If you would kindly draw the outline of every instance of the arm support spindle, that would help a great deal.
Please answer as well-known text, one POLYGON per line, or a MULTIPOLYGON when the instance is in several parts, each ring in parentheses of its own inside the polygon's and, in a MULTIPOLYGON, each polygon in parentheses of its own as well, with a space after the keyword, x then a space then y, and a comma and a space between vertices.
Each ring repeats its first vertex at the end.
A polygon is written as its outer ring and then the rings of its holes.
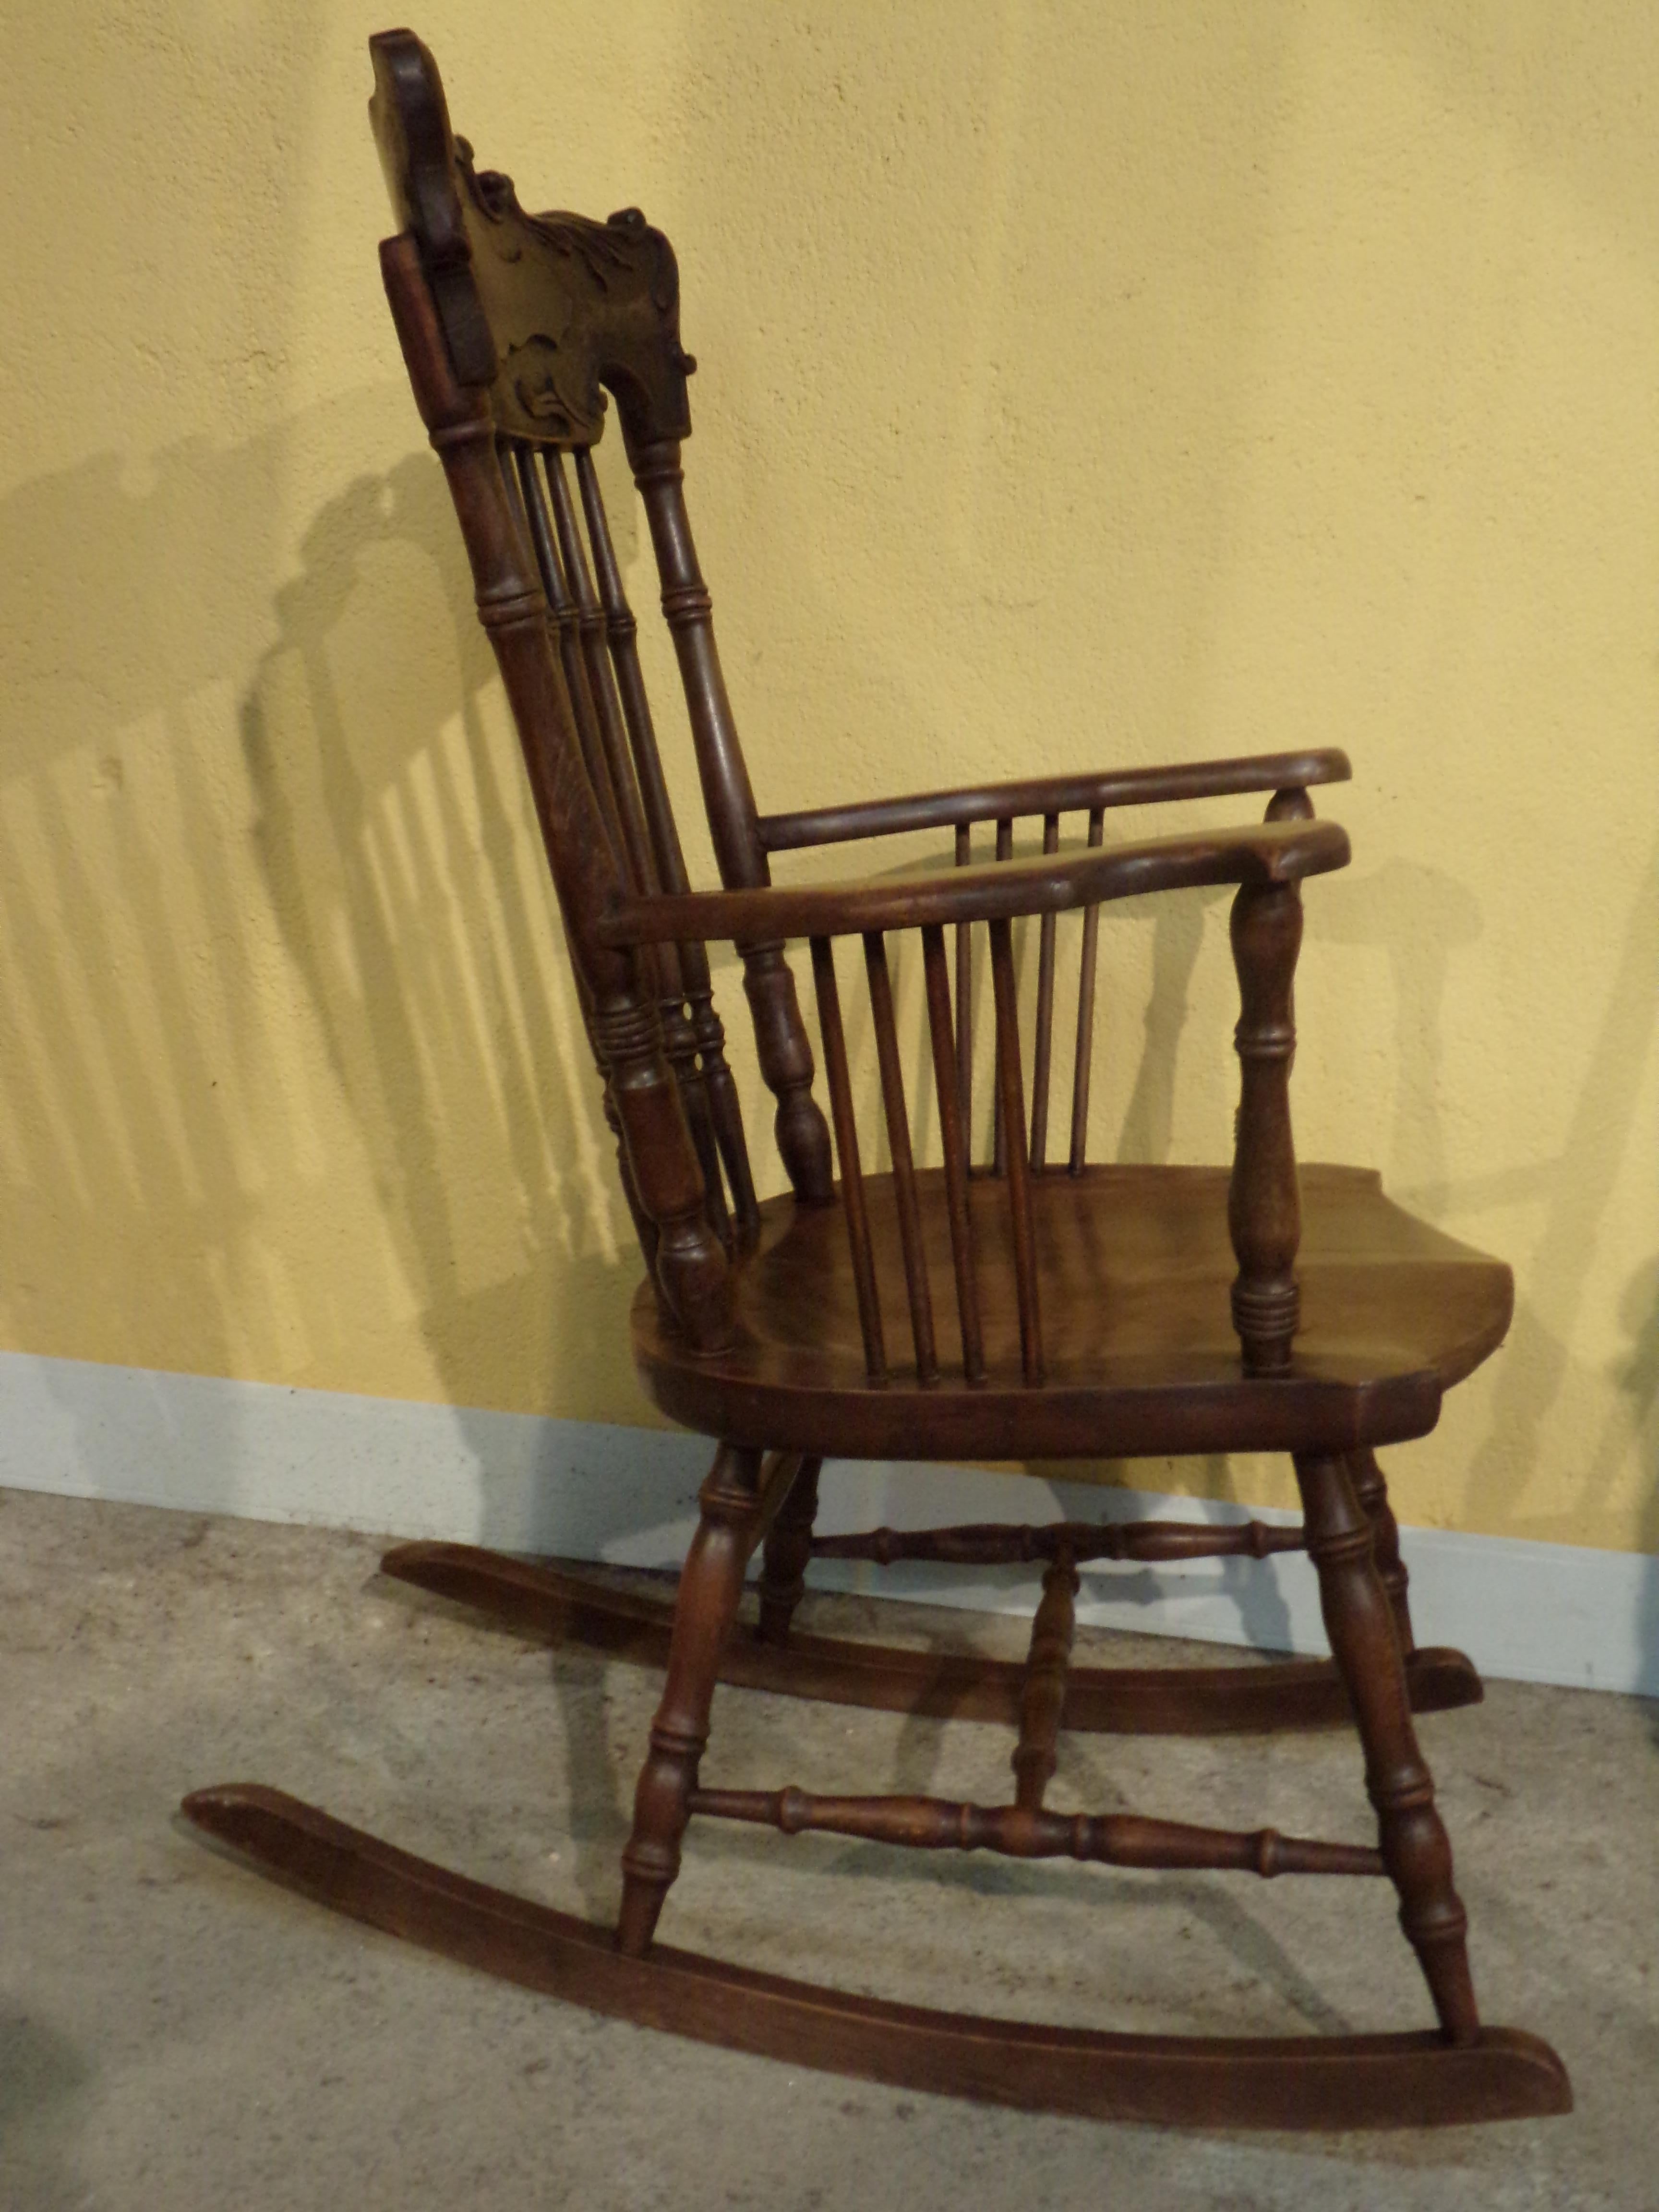
POLYGON ((1248 1373, 1269 1373, 1287 1367, 1298 1316, 1299 1295, 1293 1269, 1300 1231, 1299 1194, 1289 1103, 1289 1079, 1294 1054, 1293 977, 1303 930, 1299 893, 1295 884, 1244 885, 1234 900, 1230 929, 1243 1006, 1235 1038, 1243 1073, 1228 1212, 1230 1233, 1240 1268, 1231 1291, 1232 1315, 1248 1373))

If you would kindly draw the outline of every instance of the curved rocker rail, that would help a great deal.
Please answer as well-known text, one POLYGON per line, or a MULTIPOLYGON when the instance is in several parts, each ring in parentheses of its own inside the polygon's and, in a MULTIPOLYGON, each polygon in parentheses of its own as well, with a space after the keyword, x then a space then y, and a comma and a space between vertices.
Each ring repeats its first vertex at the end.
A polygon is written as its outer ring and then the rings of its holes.
POLYGON ((1571 2091, 1561 2063, 1544 2043, 1521 2031, 1485 2028, 1477 2044, 1455 2048, 1432 2032, 1331 2038, 1214 2039, 1103 2033, 939 2012, 788 1980, 657 1945, 636 1960, 617 1951, 611 1930, 458 1875, 383 1843, 275 1790, 230 1784, 188 1796, 181 1810, 196 1827, 308 1898, 455 1960, 588 2009, 716 2045, 902 2087, 1101 2119, 1227 2128, 1332 2128, 1441 2124, 1559 2113, 1571 2109, 1571 2091))
MULTIPOLYGON (((1352 1709, 1335 1668, 1327 1661, 1208 1668, 1073 1669, 1066 1681, 1062 1727, 1071 1731, 1127 1735, 1242 1734, 1352 1723, 1352 1709)), ((717 1679, 725 1684, 846 1705, 1019 1725, 1025 1663, 793 1633, 786 1645, 766 1644, 740 1628, 726 1643, 717 1679)), ((642 1666, 665 1665, 673 1601, 607 1587, 561 1563, 526 1561, 461 1544, 411 1541, 383 1555, 382 1572, 484 1613, 501 1624, 552 1644, 573 1640, 642 1666)), ((1445 1711, 1481 1702, 1482 1683, 1468 1657, 1454 1650, 1423 1649, 1407 1656, 1407 1673, 1413 1711, 1445 1711)))

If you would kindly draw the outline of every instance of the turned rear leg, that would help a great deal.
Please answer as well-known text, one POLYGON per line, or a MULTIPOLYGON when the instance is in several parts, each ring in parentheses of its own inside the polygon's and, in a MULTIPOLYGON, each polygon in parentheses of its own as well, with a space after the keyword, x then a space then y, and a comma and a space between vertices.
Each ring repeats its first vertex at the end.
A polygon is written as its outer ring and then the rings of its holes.
POLYGON ((1402 1654, 1409 1657, 1415 1647, 1407 1596, 1408 1574, 1401 1557, 1399 1528, 1389 1500, 1385 1480, 1373 1451, 1367 1448, 1348 1454, 1348 1465, 1357 1499, 1371 1528, 1374 1559, 1393 1613, 1402 1654))
POLYGON ((1368 1792, 1377 1812, 1381 1851, 1401 1900, 1400 1921, 1419 1958, 1443 2031, 1454 2044, 1477 2041, 1480 2025, 1466 1949, 1467 1915, 1454 1887, 1450 1844, 1434 1802, 1432 1778, 1416 1741, 1395 1612, 1373 1555, 1371 1526, 1358 1499, 1347 1462, 1341 1456, 1297 1455, 1295 1463, 1304 1507, 1308 1550, 1318 1572, 1323 1616, 1335 1662, 1352 1705, 1364 1752, 1368 1792))
POLYGON ((792 1618, 805 1589, 805 1571, 811 1557, 811 1541, 818 1503, 817 1491, 821 1459, 802 1458, 798 1474, 765 1539, 759 1593, 758 1639, 763 1643, 780 1646, 787 1643, 792 1618))
POLYGON ((636 1788, 633 1831, 623 1854, 623 1890, 617 1938, 619 1949, 636 1956, 648 1947, 665 1899, 680 1868, 680 1844, 689 1817, 688 1799, 696 1785, 700 1758, 707 1741, 711 1704, 721 1653, 732 1625, 759 1521, 762 1455, 722 1444, 700 1492, 701 1517, 681 1574, 665 1688, 652 1728, 650 1746, 636 1788))

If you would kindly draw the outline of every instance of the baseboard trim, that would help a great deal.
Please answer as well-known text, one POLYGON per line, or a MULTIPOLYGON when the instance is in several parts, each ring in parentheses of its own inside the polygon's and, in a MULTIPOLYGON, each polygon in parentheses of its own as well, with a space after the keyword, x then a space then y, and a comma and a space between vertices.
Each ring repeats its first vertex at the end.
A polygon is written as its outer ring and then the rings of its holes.
MULTIPOLYGON (((270 1521, 308 1522, 653 1567, 678 1565, 690 1532, 708 1447, 686 1435, 0 1352, 0 1486, 270 1521)), ((1402 1534, 1419 1638, 1459 1644, 1486 1675, 1659 1696, 1659 1558, 1425 1528, 1402 1534)), ((1325 1650, 1313 1577, 1305 1559, 1291 1555, 1261 1563, 1236 1559, 1159 1570, 1103 1567, 1085 1573, 1079 1616, 1100 1626, 1307 1654, 1325 1650)), ((885 1463, 837 1463, 825 1473, 823 1527, 833 1529, 1013 1517, 1131 1518, 1152 1514, 1227 1522, 1248 1517, 1250 1507, 962 1470, 885 1463)), ((997 1611, 1028 1610, 1037 1585, 1024 1569, 988 1574, 912 1566, 885 1571, 822 1562, 813 1583, 997 1611)), ((1255 1508, 1269 1522, 1294 1516, 1255 1508)))

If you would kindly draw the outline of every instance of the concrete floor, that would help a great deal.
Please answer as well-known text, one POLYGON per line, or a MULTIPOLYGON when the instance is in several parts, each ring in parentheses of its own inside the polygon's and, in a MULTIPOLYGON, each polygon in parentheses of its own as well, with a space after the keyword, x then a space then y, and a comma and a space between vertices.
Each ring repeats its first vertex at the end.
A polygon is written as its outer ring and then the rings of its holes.
MULTIPOLYGON (((0 2203, 13 2212, 84 2206, 250 2212, 766 2206, 778 2212, 1127 2205, 1140 2212, 1480 2207, 1482 2212, 1659 2208, 1659 1747, 1654 1708, 1607 1696, 1495 1684, 1484 1707, 1424 1723, 1473 1921, 1476 1977, 1488 2016, 1546 2034, 1572 2070, 1579 2106, 1572 2118, 1497 2128, 1339 2139, 1176 2134, 1049 2118, 896 2093, 651 2035, 501 1986, 330 1917, 202 1847, 173 1817, 180 1794, 210 1781, 262 1778, 474 1875, 601 1917, 614 1911, 617 1856, 658 1678, 574 1650, 550 1655, 378 1577, 368 1539, 0 1492, 0 2203)), ((664 1925, 672 1942, 890 1995, 1134 2028, 1290 2032, 1427 2023, 1423 1993, 1380 1885, 1119 1875, 1103 1869, 939 1859, 700 1824, 664 1925)), ((1241 1745, 1076 1738, 1066 1746, 1054 1802, 1358 1838, 1369 1829, 1353 1743, 1340 1733, 1241 1745)), ((709 1781, 1003 1795, 1008 1735, 728 1692, 716 1705, 709 1781)), ((1018 1647, 1016 1624, 920 1608, 880 1607, 883 1632, 1018 1647)), ((870 1630, 876 1608, 858 1599, 809 1600, 812 1626, 870 1630)), ((1091 1647, 1151 1660, 1148 1639, 1086 1636, 1091 1647)))

